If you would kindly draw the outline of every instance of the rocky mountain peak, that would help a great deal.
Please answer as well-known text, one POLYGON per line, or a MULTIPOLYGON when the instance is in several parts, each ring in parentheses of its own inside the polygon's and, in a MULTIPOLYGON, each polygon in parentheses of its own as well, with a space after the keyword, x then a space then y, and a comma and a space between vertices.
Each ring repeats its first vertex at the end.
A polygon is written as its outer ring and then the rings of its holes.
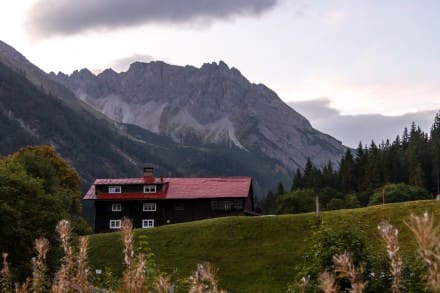
POLYGON ((219 63, 215 62, 208 63, 204 63, 201 67, 201 70, 212 71, 229 71, 230 69, 229 67, 224 61, 220 60, 219 63))
POLYGON ((97 75, 98 79, 100 79, 106 81, 113 82, 117 82, 119 77, 119 76, 117 72, 110 68, 108 69, 107 69, 97 75))
POLYGON ((72 77, 76 79, 84 79, 82 80, 92 79, 96 77, 91 71, 86 68, 84 68, 80 70, 81 71, 76 70, 71 74, 71 78, 72 77))
POLYGON ((3 73, 12 78, 1 99, 0 115, 3 121, 10 121, 3 130, 6 136, 11 133, 20 134, 8 138, 22 137, 9 146, 16 148, 25 144, 51 144, 78 166, 81 175, 91 180, 103 171, 109 176, 131 175, 138 165, 145 165, 145 161, 156 163, 170 172, 178 171, 193 176, 240 175, 247 174, 253 176, 255 189, 259 186, 266 190, 281 180, 286 184, 296 168, 304 166, 307 157, 311 157, 317 165, 339 159, 345 149, 338 141, 312 128, 306 119, 282 102, 275 92, 262 85, 255 85, 246 80, 237 69, 221 63, 209 63, 202 68, 170 65, 163 62, 134 63, 127 72, 117 73, 109 69, 97 75, 86 69, 67 74, 47 74, 31 63, 11 47, 0 43, 0 65, 3 73), (39 115, 44 112, 57 115, 39 115), (31 97, 34 103, 26 102, 31 97), (102 169, 103 165, 111 167, 102 169))
POLYGON ((337 161, 346 149, 340 142, 314 129, 306 119, 283 102, 274 91, 261 84, 257 85, 249 82, 236 68, 230 67, 223 61, 204 64, 200 67, 171 65, 160 61, 146 63, 138 62, 131 64, 127 72, 117 73, 109 69, 96 76, 86 70, 75 72, 67 78, 58 78, 58 80, 75 92, 82 99, 109 117, 120 122, 134 124, 156 133, 166 135, 179 143, 195 139, 203 143, 211 143, 237 147, 252 152, 261 152, 292 170, 303 167, 308 157, 312 158, 317 165, 325 165, 329 160, 337 161))

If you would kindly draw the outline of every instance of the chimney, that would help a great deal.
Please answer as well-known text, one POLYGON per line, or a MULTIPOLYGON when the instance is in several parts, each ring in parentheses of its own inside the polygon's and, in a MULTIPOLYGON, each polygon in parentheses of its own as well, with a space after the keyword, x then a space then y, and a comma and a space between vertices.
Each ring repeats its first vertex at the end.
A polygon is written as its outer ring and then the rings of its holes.
POLYGON ((152 167, 145 167, 144 170, 144 181, 147 182, 154 182, 154 176, 153 172, 154 168, 152 167))

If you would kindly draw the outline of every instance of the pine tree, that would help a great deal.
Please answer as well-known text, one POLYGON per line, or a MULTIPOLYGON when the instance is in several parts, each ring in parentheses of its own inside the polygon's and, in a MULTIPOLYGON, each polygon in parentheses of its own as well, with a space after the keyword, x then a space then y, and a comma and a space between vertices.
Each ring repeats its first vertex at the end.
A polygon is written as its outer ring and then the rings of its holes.
POLYGON ((434 122, 431 128, 430 137, 431 137, 430 146, 432 157, 432 173, 431 173, 433 185, 431 188, 436 194, 440 194, 440 112, 435 114, 434 122))
POLYGON ((278 196, 286 193, 284 187, 282 183, 280 182, 277 187, 277 193, 276 193, 278 196))
POLYGON ((295 177, 293 179, 293 183, 291 189, 291 191, 301 188, 305 187, 304 186, 303 180, 303 176, 299 168, 298 168, 296 172, 295 177))
POLYGON ((355 169, 354 160, 351 151, 348 149, 345 154, 345 155, 341 161, 340 165, 339 174, 339 183, 341 191, 348 192, 355 191, 356 187, 355 169))
POLYGON ((360 190, 362 185, 362 181, 365 175, 365 171, 368 157, 368 150, 367 148, 363 148, 362 142, 360 142, 356 151, 355 167, 356 181, 356 191, 360 190))

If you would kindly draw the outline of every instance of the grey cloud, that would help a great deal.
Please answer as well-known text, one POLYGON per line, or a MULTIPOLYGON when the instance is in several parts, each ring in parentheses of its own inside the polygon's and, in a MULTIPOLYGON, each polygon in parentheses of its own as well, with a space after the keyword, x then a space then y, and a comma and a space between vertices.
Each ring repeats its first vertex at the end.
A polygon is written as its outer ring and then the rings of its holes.
POLYGON ((280 0, 130 0, 126 1, 122 0, 38 0, 29 12, 29 21, 28 25, 34 33, 41 35, 62 34, 71 34, 90 29, 101 28, 107 29, 133 26, 148 23, 209 23, 214 20, 228 19, 242 15, 260 15, 274 7, 280 0))
POLYGON ((300 113, 306 116, 310 120, 316 121, 325 117, 330 117, 339 115, 339 112, 337 110, 330 107, 330 100, 327 98, 318 99, 306 101, 302 101, 294 102, 290 103, 290 106, 300 113))
POLYGON ((115 60, 112 64, 111 68, 119 72, 128 70, 130 64, 134 63, 135 62, 149 62, 154 60, 154 59, 151 55, 143 54, 134 54, 134 55, 115 60))
POLYGON ((309 119, 313 126, 321 131, 329 134, 340 140, 346 145, 350 147, 357 147, 360 141, 364 144, 370 144, 373 139, 377 144, 387 139, 394 140, 397 135, 401 135, 405 127, 409 127, 413 121, 425 131, 429 131, 437 110, 408 113, 398 116, 388 116, 377 114, 351 115, 342 115, 337 110, 330 107, 330 101, 327 99, 316 100, 303 102, 291 102, 290 106, 309 119))

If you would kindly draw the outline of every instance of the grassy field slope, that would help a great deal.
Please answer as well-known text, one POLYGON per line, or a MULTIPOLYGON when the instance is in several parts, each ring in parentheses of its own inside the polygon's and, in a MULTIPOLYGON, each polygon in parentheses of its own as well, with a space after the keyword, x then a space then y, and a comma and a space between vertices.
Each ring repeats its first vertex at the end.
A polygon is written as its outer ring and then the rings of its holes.
MULTIPOLYGON (((304 214, 255 217, 238 217, 220 218, 195 222, 158 227, 150 230, 136 230, 136 236, 147 235, 150 246, 155 254, 161 270, 181 276, 189 276, 198 263, 209 261, 218 268, 222 286, 232 292, 285 292, 288 283, 302 276, 294 276, 294 267, 303 262, 302 258, 309 244, 307 240, 311 235, 316 217, 313 213, 304 214)), ((365 231, 368 249, 383 249, 377 234, 377 225, 385 218, 400 229, 399 237, 403 254, 414 253, 415 243, 404 223, 409 217, 411 213, 418 214, 428 211, 440 217, 440 202, 432 201, 418 201, 375 206, 360 209, 344 210, 321 213, 321 219, 333 227, 342 228, 355 225, 365 231)), ((90 246, 90 264, 95 268, 109 267, 117 274, 123 269, 122 244, 118 233, 92 235, 90 246)))

